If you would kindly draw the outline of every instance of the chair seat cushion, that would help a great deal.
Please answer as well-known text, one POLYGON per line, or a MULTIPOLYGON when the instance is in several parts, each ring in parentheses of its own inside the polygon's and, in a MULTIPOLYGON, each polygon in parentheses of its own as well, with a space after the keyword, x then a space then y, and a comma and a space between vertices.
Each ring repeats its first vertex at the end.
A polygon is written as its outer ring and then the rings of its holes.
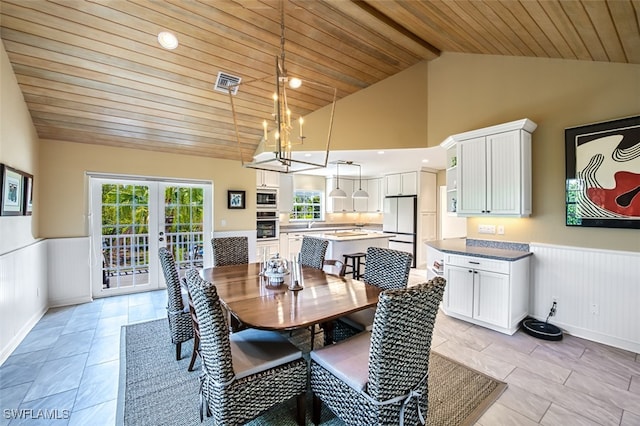
POLYGON ((358 392, 365 390, 368 379, 368 375, 369 353, 371 341, 371 333, 361 333, 357 335, 333 345, 327 346, 311 352, 311 359, 342 381, 358 392))
POLYGON ((247 329, 242 331, 237 332, 230 334, 230 341, 233 369, 237 379, 258 373, 298 359, 302 357, 302 352, 279 333, 275 332, 253 329, 247 329))
POLYGON ((340 318, 340 320, 348 324, 357 329, 362 330, 371 331, 373 326, 374 319, 376 310, 375 308, 368 308, 350 314, 340 318))

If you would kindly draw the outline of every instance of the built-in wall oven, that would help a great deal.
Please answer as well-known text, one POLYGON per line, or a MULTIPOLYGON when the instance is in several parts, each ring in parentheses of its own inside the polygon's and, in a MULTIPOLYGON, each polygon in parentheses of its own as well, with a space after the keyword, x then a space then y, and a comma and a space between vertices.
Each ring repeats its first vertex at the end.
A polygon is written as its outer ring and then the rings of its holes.
POLYGON ((279 239, 279 221, 278 212, 273 210, 265 210, 263 211, 257 211, 257 240, 279 239))
POLYGON ((259 188, 256 193, 256 205, 258 209, 266 209, 273 210, 277 211, 277 189, 265 189, 259 188))

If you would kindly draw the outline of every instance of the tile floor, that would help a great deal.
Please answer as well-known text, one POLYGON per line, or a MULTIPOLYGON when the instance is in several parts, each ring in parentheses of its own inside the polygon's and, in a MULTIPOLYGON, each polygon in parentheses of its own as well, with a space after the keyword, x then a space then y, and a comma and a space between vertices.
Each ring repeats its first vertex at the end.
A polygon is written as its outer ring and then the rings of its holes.
MULTIPOLYGON (((478 422, 479 426, 516 425, 640 425, 640 355, 566 335, 562 342, 548 342, 535 339, 521 332, 508 336, 439 314, 433 341, 433 350, 508 383, 508 388, 478 422)), ((0 368, 0 425, 115 425, 119 367, 120 327, 125 324, 165 317, 166 290, 100 299, 91 303, 49 310, 14 352, 0 368), (30 409, 35 416, 40 409, 63 418, 54 420, 12 418, 13 410, 30 409)), ((424 271, 413 270, 411 283, 423 281, 424 271)), ((182 353, 189 350, 188 344, 182 353)))

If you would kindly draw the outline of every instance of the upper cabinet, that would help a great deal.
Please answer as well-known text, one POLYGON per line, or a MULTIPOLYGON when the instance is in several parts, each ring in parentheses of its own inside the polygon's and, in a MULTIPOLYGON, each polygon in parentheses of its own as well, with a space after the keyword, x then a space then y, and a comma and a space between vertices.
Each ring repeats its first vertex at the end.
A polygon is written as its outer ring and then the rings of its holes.
POLYGON ((293 175, 289 174, 282 174, 279 178, 278 204, 278 208, 279 212, 284 213, 289 213, 293 211, 293 194, 294 190, 293 179, 293 175))
POLYGON ((455 212, 461 216, 507 216, 522 217, 531 215, 531 134, 538 125, 527 119, 512 122, 451 136, 442 145, 450 151, 452 140, 456 146, 456 161, 450 161, 447 176, 448 211, 455 212))
POLYGON ((329 197, 329 193, 336 187, 336 178, 326 178, 326 211, 330 213, 350 212, 354 212, 354 205, 352 195, 354 182, 350 179, 341 178, 339 181, 339 185, 340 189, 344 190, 346 194, 346 198, 333 198, 329 197))
POLYGON ((409 172, 387 175, 384 177, 385 187, 385 196, 412 195, 417 195, 417 172, 409 172))
POLYGON ((382 188, 382 178, 374 178, 370 179, 367 179, 367 190, 369 197, 367 200, 367 212, 382 213, 383 209, 383 200, 384 198, 382 188))
POLYGON ((269 187, 278 188, 280 183, 280 173, 276 172, 269 171, 263 170, 256 170, 256 185, 258 188, 263 187, 269 187))

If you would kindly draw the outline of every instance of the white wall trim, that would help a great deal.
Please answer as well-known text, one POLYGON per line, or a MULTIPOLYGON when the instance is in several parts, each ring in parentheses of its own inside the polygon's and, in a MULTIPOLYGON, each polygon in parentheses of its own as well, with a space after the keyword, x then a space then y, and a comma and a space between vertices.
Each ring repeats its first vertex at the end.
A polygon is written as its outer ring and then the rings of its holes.
POLYGON ((49 289, 49 307, 56 307, 84 303, 92 301, 90 271, 90 237, 77 237, 75 238, 59 238, 47 240, 48 244, 48 263, 47 270, 49 289))

